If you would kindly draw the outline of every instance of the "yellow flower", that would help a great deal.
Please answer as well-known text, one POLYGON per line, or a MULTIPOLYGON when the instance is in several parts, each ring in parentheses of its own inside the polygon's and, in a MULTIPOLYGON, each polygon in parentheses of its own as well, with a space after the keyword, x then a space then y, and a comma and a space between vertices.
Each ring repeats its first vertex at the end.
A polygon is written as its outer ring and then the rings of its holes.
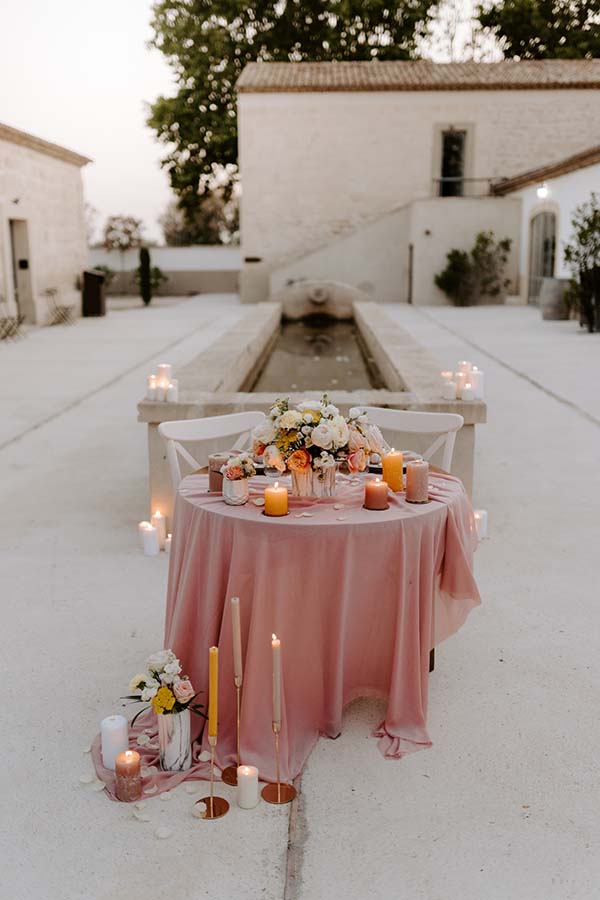
POLYGON ((164 686, 157 691, 157 693, 152 700, 152 705, 153 709, 156 714, 161 714, 165 711, 170 711, 173 707, 176 701, 176 699, 172 691, 168 687, 164 686))

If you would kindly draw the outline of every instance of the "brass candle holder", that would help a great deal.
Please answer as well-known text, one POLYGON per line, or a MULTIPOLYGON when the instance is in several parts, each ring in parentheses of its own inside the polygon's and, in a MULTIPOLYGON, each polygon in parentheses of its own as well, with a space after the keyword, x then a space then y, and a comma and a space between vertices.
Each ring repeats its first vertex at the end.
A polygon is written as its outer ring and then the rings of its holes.
POLYGON ((208 739, 211 750, 210 777, 210 792, 209 796, 202 798, 196 802, 205 804, 205 811, 202 812, 200 817, 204 819, 216 819, 225 815, 229 810, 229 803, 222 797, 214 796, 214 770, 215 752, 217 741, 217 735, 211 736, 209 735, 208 739))
POLYGON ((240 706, 241 698, 242 676, 236 676, 234 680, 236 691, 236 751, 237 761, 236 765, 227 766, 222 772, 222 781, 231 786, 237 786, 237 768, 241 765, 240 750, 240 706))
POLYGON ((276 783, 267 784, 262 790, 261 795, 266 802, 277 805, 290 803, 296 796, 297 792, 294 786, 280 781, 280 759, 279 736, 281 729, 281 722, 273 722, 272 727, 274 735, 275 745, 276 769, 276 783))

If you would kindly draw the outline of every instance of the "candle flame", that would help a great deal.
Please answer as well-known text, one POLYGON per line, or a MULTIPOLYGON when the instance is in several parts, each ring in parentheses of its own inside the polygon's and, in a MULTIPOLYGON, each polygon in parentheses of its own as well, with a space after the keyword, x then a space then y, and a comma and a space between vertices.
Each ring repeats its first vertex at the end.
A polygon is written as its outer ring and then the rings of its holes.
POLYGON ((162 515, 159 509, 157 509, 154 514, 156 516, 160 516, 162 515))
POLYGON ((377 482, 375 483, 379 483, 381 482, 381 478, 377 477, 376 477, 375 481, 377 482))
POLYGON ((279 484, 277 480, 274 485, 274 489, 275 488, 277 489, 279 486, 279 484))
POLYGON ((272 635, 272 639, 273 641, 277 640, 277 638, 276 634, 273 633, 272 635))
POLYGON ((471 388, 471 383, 469 382, 470 383, 466 383, 465 386, 467 389, 470 388, 471 388))
POLYGON ((125 750, 125 755, 128 760, 132 757, 134 751, 128 750, 126 752, 125 750))
POLYGON ((395 451, 395 449, 393 446, 389 452, 392 453, 396 452, 395 451))

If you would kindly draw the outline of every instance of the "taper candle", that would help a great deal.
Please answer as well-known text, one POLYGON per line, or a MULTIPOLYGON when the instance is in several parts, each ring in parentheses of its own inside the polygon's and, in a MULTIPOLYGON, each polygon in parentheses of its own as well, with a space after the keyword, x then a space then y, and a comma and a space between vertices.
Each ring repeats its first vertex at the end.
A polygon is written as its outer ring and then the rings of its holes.
POLYGON ((152 375, 147 376, 147 384, 146 399, 152 401, 156 400, 156 393, 157 381, 156 377, 153 373, 152 375))
POLYGON ((365 484, 365 497, 364 504, 365 508, 372 510, 384 510, 388 508, 388 484, 378 477, 374 480, 368 480, 365 484))
POLYGON ((240 599, 237 597, 232 597, 230 603, 231 603, 232 625, 233 655, 233 663, 234 679, 239 679, 241 683, 243 669, 242 668, 241 624, 240 615, 240 599))
POLYGON ((128 748, 128 723, 126 718, 121 715, 112 715, 103 719, 101 723, 101 746, 102 762, 105 768, 115 770, 115 760, 116 756, 124 751, 128 748))
POLYGON ((161 511, 157 509, 151 518, 151 524, 156 529, 160 550, 164 549, 166 534, 166 520, 161 511))
POLYGON ((243 809, 252 809, 259 803, 258 782, 258 769, 254 766, 241 765, 237 769, 237 802, 239 807, 243 809))
POLYGON ((158 380, 166 383, 167 385, 172 379, 172 368, 171 364, 165 364, 163 363, 158 365, 157 372, 158 380))
POLYGON ((139 753, 129 749, 117 755, 115 762, 115 775, 116 783, 115 792, 118 799, 124 802, 130 802, 139 800, 142 794, 141 769, 141 761, 139 753))
POLYGON ((398 492, 403 490, 403 456, 401 452, 392 448, 382 459, 382 471, 383 479, 388 485, 393 492, 398 492))
POLYGON ((217 737, 218 707, 218 648, 214 646, 209 649, 209 706, 208 737, 217 737))
POLYGON ((274 633, 272 639, 273 676, 273 713, 272 720, 275 725, 281 726, 281 646, 280 641, 274 633))
POLYGON ((288 511, 288 492, 286 487, 279 486, 278 481, 272 486, 265 488, 264 497, 265 502, 264 511, 267 516, 280 516, 287 515, 288 511))

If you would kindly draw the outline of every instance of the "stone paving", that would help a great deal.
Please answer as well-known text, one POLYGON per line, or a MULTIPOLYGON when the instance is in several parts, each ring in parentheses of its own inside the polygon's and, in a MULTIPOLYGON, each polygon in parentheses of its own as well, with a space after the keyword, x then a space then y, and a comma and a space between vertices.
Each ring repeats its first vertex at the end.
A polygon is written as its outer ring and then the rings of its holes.
POLYGON ((600 620, 597 585, 597 539, 600 492, 600 336, 581 335, 574 323, 543 323, 537 310, 501 307, 474 309, 387 307, 392 315, 446 365, 469 357, 486 371, 489 420, 477 431, 476 503, 489 509, 491 537, 477 551, 477 575, 484 601, 459 634, 441 647, 431 682, 429 720, 434 748, 397 762, 382 760, 369 733, 383 713, 380 704, 360 700, 348 709, 341 738, 320 741, 304 772, 301 799, 288 847, 288 810, 263 806, 251 813, 235 809, 222 823, 200 823, 190 818, 191 797, 178 788, 170 802, 149 801, 150 823, 135 822, 128 807, 115 805, 78 782, 91 765, 84 751, 103 715, 115 710, 130 676, 161 641, 168 559, 145 559, 137 547, 136 522, 146 514, 146 430, 135 418, 147 371, 166 354, 177 368, 213 342, 242 314, 234 298, 208 296, 158 308, 124 310, 68 328, 32 330, 23 342, 0 346, 0 374, 3 386, 0 449, 0 593, 4 617, 4 679, 12 701, 4 713, 0 895, 22 900, 102 900, 166 896, 192 900, 200 897, 353 900, 585 900, 597 897, 600 863, 597 847, 598 715, 600 620), (176 831, 168 841, 154 837, 158 824, 176 831))

